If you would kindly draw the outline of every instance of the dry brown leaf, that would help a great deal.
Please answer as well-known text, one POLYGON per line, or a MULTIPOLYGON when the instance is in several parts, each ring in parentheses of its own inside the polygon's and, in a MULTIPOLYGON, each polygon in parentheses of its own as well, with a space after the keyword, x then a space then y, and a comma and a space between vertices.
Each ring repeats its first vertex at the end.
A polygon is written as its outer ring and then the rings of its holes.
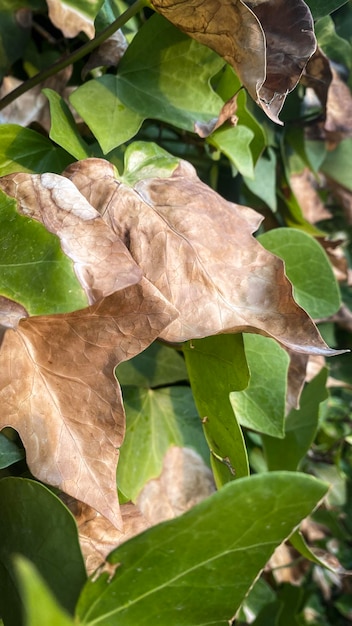
POLYGON ((311 318, 293 301, 292 286, 285 275, 283 262, 263 248, 252 235, 263 218, 251 209, 228 202, 199 180, 193 167, 182 160, 170 178, 158 178, 140 181, 132 189, 116 180, 113 165, 101 159, 88 159, 69 166, 65 172, 125 243, 144 274, 175 307, 180 315, 160 335, 165 341, 176 342, 227 332, 255 332, 273 337, 287 348, 303 353, 336 354, 323 341, 311 318))
POLYGON ((299 204, 305 219, 310 223, 314 224, 322 220, 329 219, 332 217, 331 213, 326 209, 317 191, 317 183, 315 178, 311 171, 307 168, 299 173, 291 174, 290 179, 290 185, 299 204))
POLYGON ((53 173, 47 173, 40 175, 33 175, 25 173, 16 173, 0 178, 0 188, 17 201, 19 212, 44 224, 47 230, 58 236, 63 250, 73 261, 76 274, 88 297, 89 303, 93 303, 99 299, 138 282, 141 278, 142 274, 123 243, 103 220, 100 215, 68 179, 53 173))
POLYGON ((190 0, 186 3, 179 0, 152 0, 153 7, 166 18, 190 36, 211 48, 226 60, 235 70, 251 96, 273 121, 280 123, 278 116, 287 95, 296 85, 307 62, 316 49, 316 43, 313 27, 313 20, 309 9, 303 0, 246 0, 190 0))
POLYGON ((80 11, 77 7, 72 6, 63 0, 47 0, 49 19, 67 38, 75 38, 80 32, 84 32, 91 40, 95 34, 94 20, 88 17, 85 13, 80 11))
POLYGON ((149 524, 154 525, 182 514, 213 493, 215 489, 213 475, 200 456, 193 449, 173 446, 168 449, 163 461, 163 468, 160 476, 156 479, 150 480, 144 487, 138 497, 137 506, 149 524))
POLYGON ((328 58, 325 55, 319 47, 317 49, 309 60, 301 77, 301 83, 307 87, 313 89, 323 108, 323 118, 326 119, 326 109, 329 89, 332 81, 332 72, 328 58))
POLYGON ((79 541, 85 563, 87 574, 91 575, 94 571, 103 566, 106 558, 111 551, 115 549, 124 542, 140 533, 144 530, 149 527, 149 524, 135 505, 131 503, 123 504, 120 508, 122 520, 122 530, 118 530, 109 520, 104 517, 91 507, 74 499, 64 497, 63 500, 75 517, 78 528, 79 541))
POLYGON ((82 70, 82 79, 85 80, 86 76, 91 70, 102 66, 107 67, 117 66, 128 46, 126 38, 121 30, 117 30, 114 34, 102 43, 97 49, 93 51, 82 70))
MULTIPOLYGON (((8 328, 4 335, 0 353, 0 402, 2 406, 0 428, 11 426, 19 432, 26 450, 28 467, 39 480, 59 488, 70 495, 92 506, 118 527, 121 523, 117 498, 115 477, 119 448, 123 439, 125 426, 124 413, 120 389, 114 375, 114 366, 138 354, 155 339, 174 316, 172 308, 149 282, 142 278, 141 283, 121 290, 86 309, 69 314, 33 317, 20 320, 15 329, 8 328)), ((13 310, 9 302, 9 316, 13 310)))
POLYGON ((306 371, 309 358, 308 354, 303 354, 287 350, 290 358, 287 380, 286 404, 285 411, 286 416, 292 409, 299 409, 300 405, 299 402, 306 378, 306 371))

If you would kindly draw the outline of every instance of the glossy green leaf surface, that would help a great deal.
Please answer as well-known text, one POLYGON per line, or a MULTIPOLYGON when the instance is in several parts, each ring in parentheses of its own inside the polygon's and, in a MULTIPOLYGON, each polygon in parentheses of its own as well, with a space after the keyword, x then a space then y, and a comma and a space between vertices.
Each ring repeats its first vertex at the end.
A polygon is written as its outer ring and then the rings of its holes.
POLYGON ((330 263, 326 254, 323 249, 312 236, 297 229, 284 228, 270 230, 257 238, 264 247, 284 260, 286 273, 293 285, 294 291, 294 297, 298 304, 304 308, 314 319, 331 315, 337 311, 341 304, 339 288, 330 263))
POLYGON ((145 389, 137 387, 127 387, 123 389, 124 404, 126 415, 126 433, 124 441, 120 449, 120 455, 117 473, 117 482, 119 490, 128 498, 134 501, 143 487, 150 479, 158 477, 161 473, 163 460, 168 448, 172 445, 194 448, 206 461, 208 457, 208 450, 192 395, 191 390, 187 387, 174 386, 157 389, 145 389))
POLYGON ((239 423, 258 432, 269 434, 275 437, 284 437, 284 422, 288 367, 289 359, 287 352, 281 348, 277 342, 270 338, 252 334, 244 334, 244 344, 250 375, 250 381, 247 389, 231 393, 230 397, 232 407, 239 423))
POLYGON ((15 200, 7 196, 4 192, 0 191, 0 294, 18 302, 24 306, 31 315, 36 315, 67 312, 83 308, 88 305, 87 298, 75 274, 72 261, 62 251, 58 238, 50 232, 40 223, 17 213, 15 200))
POLYGON ((179 163, 179 159, 173 156, 155 143, 149 142, 136 141, 128 146, 124 155, 124 169, 123 174, 119 178, 121 181, 130 186, 134 186, 138 181, 150 178, 167 178, 172 175, 179 163))
POLYGON ((219 335, 189 342, 184 345, 184 353, 192 390, 197 408, 202 420, 204 432, 211 452, 211 462, 215 480, 218 486, 239 477, 248 475, 248 461, 242 432, 230 405, 229 394, 236 389, 244 389, 248 383, 248 369, 243 346, 242 335, 219 335))
POLYGON ((119 97, 119 86, 115 76, 108 74, 99 78, 86 82, 71 94, 69 98, 71 103, 88 126, 97 139, 104 154, 108 153, 116 147, 124 143, 133 137, 139 130, 144 119, 144 117, 137 112, 132 110, 123 104, 119 97))
POLYGON ((50 138, 78 160, 90 157, 89 148, 78 132, 73 116, 64 100, 54 91, 50 89, 44 89, 43 92, 49 100, 51 120, 50 138))
POLYGON ((60 606, 35 568, 30 562, 22 557, 17 556, 15 559, 15 570, 20 583, 21 594, 24 607, 25 619, 26 626, 65 626, 73 626, 74 622, 64 610, 60 606))
POLYGON ((109 563, 116 566, 114 574, 103 573, 97 578, 88 582, 82 592, 77 608, 78 623, 103 626, 139 624, 145 626, 192 626, 227 625, 241 604, 248 590, 274 550, 298 525, 311 511, 325 494, 327 486, 309 476, 293 473, 280 472, 240 479, 229 484, 181 517, 154 527, 122 545, 108 557, 109 563))
POLYGON ((292 409, 286 419, 285 426, 285 435, 284 439, 279 440, 272 437, 263 436, 263 444, 269 470, 278 470, 285 469, 293 471, 298 467, 300 462, 310 448, 318 426, 320 403, 324 401, 327 397, 326 385, 327 375, 327 369, 324 368, 303 390, 300 401, 300 407, 298 410, 292 409))
POLYGON ((6 468, 15 463, 23 459, 25 455, 24 450, 18 447, 15 442, 7 437, 2 433, 0 433, 0 469, 6 468))
POLYGON ((48 172, 61 173, 74 159, 66 152, 59 147, 54 145, 49 139, 33 130, 14 124, 5 124, 0 126, 0 177, 15 172, 22 172, 39 173, 48 172))
POLYGON ((0 527, 0 584, 2 591, 0 598, 0 611, 5 621, 6 626, 18 626, 22 623, 17 589, 14 585, 13 554, 21 554, 33 562, 60 603, 69 611, 73 611, 78 595, 86 577, 83 561, 78 542, 77 527, 71 514, 58 498, 44 486, 32 480, 10 477, 0 480, 0 498, 1 504, 0 527))

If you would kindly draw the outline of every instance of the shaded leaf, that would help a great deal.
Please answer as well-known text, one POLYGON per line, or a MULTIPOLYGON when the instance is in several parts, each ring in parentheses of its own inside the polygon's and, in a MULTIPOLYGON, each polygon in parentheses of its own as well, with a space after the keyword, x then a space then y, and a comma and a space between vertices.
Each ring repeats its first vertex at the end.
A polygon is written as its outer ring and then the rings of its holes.
POLYGON ((173 386, 156 389, 144 389, 137 387, 125 387, 123 391, 124 406, 126 413, 126 435, 120 451, 120 459, 117 474, 117 480, 118 488, 128 500, 135 501, 145 483, 151 479, 160 476, 165 455, 169 447, 173 445, 193 448, 201 453, 206 460, 209 453, 204 438, 200 422, 190 389, 186 387, 173 386))
POLYGON ((334 354, 325 345, 312 321, 292 299, 292 288, 284 273, 282 261, 269 253, 253 238, 252 232, 257 229, 262 218, 251 209, 227 202, 198 179, 194 169, 190 164, 182 161, 170 177, 141 180, 132 189, 116 181, 112 165, 97 158, 73 164, 65 173, 126 243, 133 257, 148 278, 178 310, 180 316, 159 336, 166 341, 177 342, 221 333, 247 330, 271 336, 286 346, 298 351, 334 354))
POLYGON ((352 157, 352 138, 349 138, 342 140, 334 150, 327 153, 326 157, 320 169, 330 178, 350 191, 352 191, 352 179, 350 173, 350 165, 352 157))
POLYGON ((5 468, 21 460, 25 457, 24 451, 13 441, 7 437, 2 433, 0 433, 0 469, 5 468))
POLYGON ((289 361, 287 353, 271 339, 252 335, 244 335, 245 352, 250 373, 249 387, 241 391, 233 391, 230 395, 231 404, 236 417, 240 424, 256 431, 269 434, 275 437, 284 437, 284 429, 285 403, 287 384, 287 376, 289 361))
POLYGON ((331 13, 347 2, 349 0, 307 0, 307 3, 310 8, 315 19, 317 19, 331 13))
POLYGON ((316 48, 312 17, 306 4, 301 0, 296 0, 289 3, 279 0, 269 2, 266 0, 252 1, 231 0, 224 3, 217 2, 215 7, 213 0, 204 0, 197 2, 180 3, 173 0, 152 0, 153 7, 179 28, 197 40, 213 49, 233 67, 251 96, 273 121, 280 123, 278 116, 287 95, 296 85, 308 60, 316 48))
POLYGON ((124 414, 120 390, 114 375, 114 365, 137 354, 152 342, 174 315, 173 309, 144 278, 139 285, 125 288, 84 310, 64 315, 34 317, 20 320, 16 330, 8 328, 3 339, 0 356, 0 399, 3 406, 0 427, 10 425, 18 431, 26 448, 28 465, 33 475, 97 509, 117 526, 120 522, 117 499, 115 474, 119 448, 124 436, 124 414))
POLYGON ((77 159, 83 159, 90 156, 88 146, 80 135, 74 121, 72 114, 64 100, 60 98, 59 94, 51 89, 46 88, 42 91, 48 99, 50 104, 51 123, 50 138, 66 150, 66 151, 77 159))
POLYGON ((325 367, 304 389, 302 393, 300 410, 293 409, 286 418, 285 429, 285 438, 280 440, 265 436, 263 438, 263 443, 269 470, 276 470, 285 469, 293 471, 297 468, 301 460, 309 449, 315 436, 318 425, 320 403, 324 401, 327 397, 326 385, 327 375, 327 371, 325 367))
POLYGON ((248 460, 242 432, 232 411, 229 398, 230 391, 247 387, 249 374, 241 335, 220 335, 193 341, 184 345, 184 353, 192 390, 199 414, 202 420, 204 432, 211 452, 210 458, 215 480, 218 486, 236 478, 248 475, 248 460))
POLYGON ((10 477, 0 480, 1 515, 0 520, 0 554, 1 612, 7 626, 18 626, 23 623, 20 614, 21 607, 14 581, 13 554, 21 554, 32 561, 60 603, 69 611, 73 611, 82 586, 86 579, 83 561, 78 542, 77 530, 73 517, 59 499, 44 486, 31 480, 10 477))
POLYGON ((182 516, 152 528, 121 546, 108 557, 108 562, 116 571, 110 575, 106 573, 87 583, 82 592, 77 608, 77 617, 85 624, 95 623, 104 626, 118 621, 119 626, 141 623, 145 625, 198 626, 209 624, 227 624, 239 607, 250 587, 274 550, 298 525, 309 513, 326 492, 326 486, 310 477, 293 473, 270 473, 246 478, 230 483, 182 516))
POLYGON ((3 78, 9 72, 11 65, 21 57, 29 40, 31 25, 31 11, 23 6, 26 4, 22 2, 20 7, 13 6, 7 7, 2 4, 0 11, 0 45, 1 49, 0 62, 0 83, 3 78))
POLYGON ((0 170, 0 177, 13 172, 56 172, 60 173, 73 159, 70 155, 59 147, 54 145, 49 139, 33 130, 13 124, 0 125, 0 157, 1 161, 0 170))
POLYGON ((116 370, 116 374, 119 381, 122 386, 129 385, 148 388, 151 387, 159 387, 173 384, 178 382, 187 380, 188 376, 184 361, 179 353, 173 348, 168 347, 156 341, 144 351, 132 359, 122 363, 116 370))

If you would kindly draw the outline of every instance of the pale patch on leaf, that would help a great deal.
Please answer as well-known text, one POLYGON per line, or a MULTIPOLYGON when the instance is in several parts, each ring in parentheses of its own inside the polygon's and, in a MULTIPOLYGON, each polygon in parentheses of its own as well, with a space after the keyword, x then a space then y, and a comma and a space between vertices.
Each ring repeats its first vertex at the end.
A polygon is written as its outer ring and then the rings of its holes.
POLYGON ((0 355, 0 400, 2 407, 0 429, 9 425, 18 430, 26 450, 28 465, 33 475, 45 483, 55 486, 96 509, 118 527, 121 523, 116 491, 116 467, 125 429, 125 420, 120 388, 114 376, 114 369, 117 364, 136 355, 149 345, 174 316, 172 308, 149 282, 143 279, 141 283, 117 292, 86 309, 68 314, 34 317, 20 320, 15 329, 8 329, 4 335, 0 355))
POLYGON ((126 244, 135 260, 149 280, 179 312, 179 316, 159 336, 167 342, 180 342, 226 332, 254 332, 272 337, 288 348, 302 353, 337 354, 326 346, 313 322, 306 312, 295 303, 292 294, 292 286, 285 275, 283 262, 263 248, 252 235, 263 218, 251 209, 228 202, 200 181, 191 165, 183 160, 169 178, 140 180, 131 189, 115 179, 113 166, 104 160, 90 159, 68 166, 66 173, 126 244))
POLYGON ((190 36, 214 50, 233 67, 251 96, 272 120, 280 124, 278 117, 287 95, 296 86, 307 62, 316 49, 316 42, 313 29, 313 20, 309 9, 303 0, 255 0, 251 1, 233 0, 217 1, 209 0, 182 2, 175 0, 153 0, 152 4, 155 9, 171 22, 190 36))
POLYGON ((9 195, 17 199, 19 212, 44 224, 47 230, 55 234, 60 238, 61 246, 66 255, 73 260, 76 274, 89 299, 91 304, 100 298, 138 282, 142 274, 123 243, 106 224, 98 213, 68 179, 53 173, 47 173, 40 175, 32 175, 23 173, 9 175, 0 179, 0 187, 9 195))

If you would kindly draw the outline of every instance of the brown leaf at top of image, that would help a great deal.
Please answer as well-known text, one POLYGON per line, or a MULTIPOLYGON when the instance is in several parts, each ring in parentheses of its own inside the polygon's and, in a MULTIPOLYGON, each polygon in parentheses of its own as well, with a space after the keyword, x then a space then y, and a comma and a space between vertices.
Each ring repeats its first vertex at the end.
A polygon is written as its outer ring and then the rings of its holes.
MULTIPOLYGON (((0 429, 8 425, 17 430, 25 447, 28 466, 33 475, 43 482, 56 487, 96 509, 116 526, 121 526, 116 485, 116 469, 120 447, 124 438, 125 419, 120 388, 114 374, 115 366, 141 352, 158 336, 175 315, 174 309, 145 278, 140 283, 121 290, 85 309, 67 314, 33 317, 17 320, 13 328, 8 328, 4 334, 0 352, 0 402, 1 406, 0 429)), ((12 310, 9 302, 9 317, 12 310)))
POLYGON ((192 164, 181 161, 170 177, 141 180, 132 188, 116 180, 113 165, 102 159, 89 159, 70 165, 65 173, 122 239, 147 278, 177 310, 180 315, 159 335, 164 341, 177 342, 228 332, 254 332, 272 337, 285 346, 301 353, 337 354, 327 347, 310 317, 293 299, 292 286, 285 275, 283 262, 277 257, 265 250, 253 236, 263 217, 251 209, 226 201, 198 178, 192 164))
POLYGON ((280 124, 278 117, 287 95, 297 85, 306 64, 316 48, 316 42, 310 10, 303 0, 246 0, 190 0, 186 3, 180 0, 152 0, 153 8, 187 34, 212 49, 227 61, 235 70, 250 95, 272 120, 280 124))
POLYGON ((66 2, 62 0, 47 0, 49 18, 56 28, 62 31, 63 35, 68 38, 74 38, 81 32, 85 33, 89 39, 93 38, 95 34, 94 20, 78 8, 78 6, 71 6, 66 2))
POLYGON ((79 191, 67 178, 51 173, 33 175, 25 173, 16 173, 0 178, 0 188, 8 195, 16 199, 18 212, 42 223, 48 231, 58 236, 64 253, 73 260, 75 272, 91 303, 116 291, 136 283, 141 279, 142 273, 132 258, 126 247, 79 191))

